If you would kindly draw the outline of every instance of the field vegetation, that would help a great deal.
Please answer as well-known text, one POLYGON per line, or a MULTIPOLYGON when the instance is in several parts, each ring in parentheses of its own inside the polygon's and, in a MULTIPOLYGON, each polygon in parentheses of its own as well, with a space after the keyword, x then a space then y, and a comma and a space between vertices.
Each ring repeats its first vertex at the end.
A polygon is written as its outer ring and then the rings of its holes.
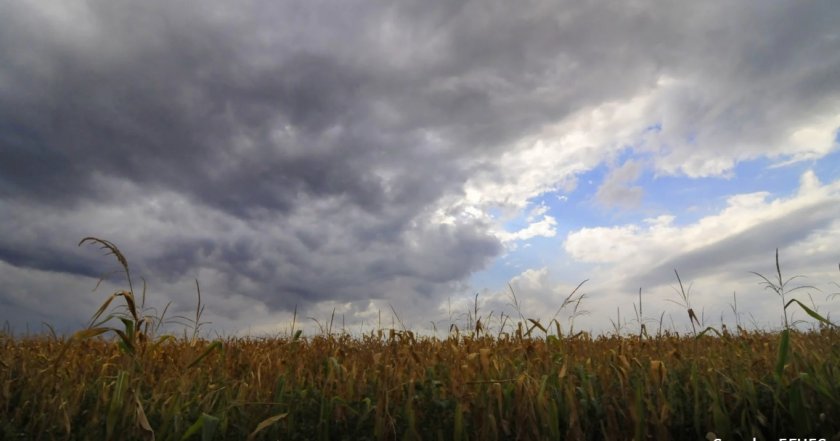
MULTIPOLYGON (((356 336, 325 325, 318 335, 306 335, 293 324, 284 337, 202 339, 202 306, 198 282, 196 315, 172 317, 190 330, 180 336, 161 332, 166 310, 155 316, 145 309, 145 289, 135 294, 127 259, 113 243, 95 238, 85 238, 116 257, 124 271, 129 289, 110 294, 87 327, 71 335, 14 336, 10 330, 0 331, 0 438, 7 440, 461 440, 550 439, 593 440, 668 440, 816 438, 840 440, 840 331, 829 319, 795 298, 791 280, 783 278, 777 251, 775 276, 756 275, 780 301, 786 324, 781 331, 701 328, 681 279, 678 303, 684 306, 694 329, 689 333, 647 329, 639 299, 635 331, 619 328, 610 335, 595 336, 563 327, 557 318, 545 323, 524 317, 506 318, 492 331, 476 310, 465 330, 452 325, 446 338, 418 335, 407 329, 381 328, 356 336), (813 327, 802 332, 788 320, 790 307, 805 311, 813 327)), ((584 297, 573 292, 562 304, 576 314, 584 297)))

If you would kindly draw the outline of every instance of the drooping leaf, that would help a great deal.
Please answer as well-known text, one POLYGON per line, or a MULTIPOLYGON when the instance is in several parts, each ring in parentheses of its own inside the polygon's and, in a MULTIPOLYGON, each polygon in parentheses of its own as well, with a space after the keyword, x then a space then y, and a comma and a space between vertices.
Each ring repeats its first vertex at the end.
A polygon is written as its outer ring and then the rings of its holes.
POLYGON ((807 306, 798 300, 796 299, 790 299, 785 306, 785 310, 789 306, 794 303, 798 304, 808 315, 822 323, 832 326, 836 327, 836 325, 825 318, 818 313, 807 306))
POLYGON ((254 431, 250 433, 248 437, 248 441, 252 441, 258 433, 274 424, 279 421, 287 417, 289 413, 280 413, 282 414, 275 415, 264 420, 258 424, 254 431))

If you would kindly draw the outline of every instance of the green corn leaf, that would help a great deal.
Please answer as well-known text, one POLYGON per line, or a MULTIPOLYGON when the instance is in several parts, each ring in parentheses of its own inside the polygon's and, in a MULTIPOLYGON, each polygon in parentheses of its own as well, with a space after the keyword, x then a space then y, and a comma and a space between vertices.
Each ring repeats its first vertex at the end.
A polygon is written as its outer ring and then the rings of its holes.
POLYGON ((205 413, 202 413, 196 420, 187 430, 182 437, 180 441, 184 441, 201 431, 201 441, 211 441, 215 434, 216 429, 219 423, 219 418, 213 416, 205 413))
POLYGON ((115 426, 120 418, 119 412, 124 408, 125 397, 128 386, 128 373, 125 371, 120 371, 117 376, 111 400, 109 404, 108 412, 106 420, 106 438, 110 440, 113 434, 115 426))
POLYGON ((702 337, 706 334, 711 332, 715 334, 719 337, 722 337, 721 333, 718 330, 711 326, 708 326, 708 327, 698 334, 695 338, 695 340, 696 340, 702 337))
POLYGON ((134 322, 130 319, 124 317, 120 317, 120 321, 124 324, 125 334, 130 338, 134 336, 135 326, 134 327, 134 322))
POLYGON ((825 318, 815 311, 808 307, 797 299, 790 299, 785 306, 785 310, 789 306, 794 303, 798 304, 808 315, 822 323, 832 326, 836 327, 837 326, 825 318))
POLYGON ((120 338, 121 347, 128 353, 134 355, 134 344, 131 338, 124 332, 118 329, 112 329, 112 331, 116 333, 120 338))
POLYGON ((177 341, 174 335, 163 335, 157 339, 153 346, 154 347, 156 348, 167 342, 173 341, 171 342, 173 342, 177 341))
POLYGON ((73 340, 84 340, 90 338, 92 338, 105 333, 112 330, 111 328, 103 327, 98 327, 96 328, 87 328, 79 331, 73 334, 71 338, 73 340))
POLYGON ((195 366, 199 363, 211 353, 215 350, 222 350, 223 348, 222 342, 217 340, 212 343, 207 349, 192 362, 188 366, 189 369, 195 366))

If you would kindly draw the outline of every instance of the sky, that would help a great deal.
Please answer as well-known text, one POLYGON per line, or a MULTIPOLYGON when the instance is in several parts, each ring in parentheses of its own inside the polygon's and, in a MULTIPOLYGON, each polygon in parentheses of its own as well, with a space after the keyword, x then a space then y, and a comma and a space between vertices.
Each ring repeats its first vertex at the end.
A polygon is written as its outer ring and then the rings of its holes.
MULTIPOLYGON (((635 332, 639 325, 688 333, 688 306, 709 326, 780 328, 783 302, 753 272, 774 277, 776 249, 784 278, 800 275, 788 287, 811 286, 789 294, 837 322, 840 315, 840 195, 840 6, 834 1, 699 2, 607 1, 328 1, 0 0, 0 322, 16 333, 81 330, 110 293, 128 288, 114 257, 79 241, 89 235, 114 242, 127 258, 137 294, 145 281, 147 314, 192 315, 196 307, 196 279, 201 287, 205 336, 284 335, 295 325, 310 334, 327 327, 355 332, 394 326, 444 336, 453 323, 464 330, 477 315, 496 334, 523 317, 559 323, 563 332, 635 332), (688 297, 681 297, 677 272, 688 297)), ((794 305, 787 311, 803 330, 815 323, 794 305)))

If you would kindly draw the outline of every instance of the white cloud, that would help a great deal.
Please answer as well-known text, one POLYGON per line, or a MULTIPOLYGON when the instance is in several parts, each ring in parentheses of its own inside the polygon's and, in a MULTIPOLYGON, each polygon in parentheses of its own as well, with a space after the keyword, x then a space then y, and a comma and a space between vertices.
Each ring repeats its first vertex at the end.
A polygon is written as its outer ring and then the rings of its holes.
POLYGON ((718 214, 705 217, 694 223, 683 227, 673 226, 673 216, 663 216, 646 220, 646 226, 632 224, 614 227, 600 227, 584 228, 569 234, 565 243, 565 250, 580 261, 602 263, 622 261, 633 255, 636 263, 640 259, 649 261, 662 260, 719 242, 766 223, 787 217, 803 209, 814 208, 827 208, 826 213, 840 212, 840 208, 831 208, 833 204, 840 202, 840 181, 821 187, 814 173, 809 171, 802 175, 800 191, 796 196, 786 199, 779 198, 768 200, 769 194, 765 192, 734 195, 727 199, 727 207, 718 214))
POLYGON ((546 214, 551 208, 542 200, 539 205, 537 205, 530 210, 526 219, 530 222, 534 221, 537 218, 541 216, 546 214))
MULTIPOLYGON (((505 242, 524 240, 538 236, 554 237, 556 229, 556 219, 546 215, 539 221, 534 221, 542 212, 532 210, 528 214, 530 225, 518 231, 505 231, 501 225, 506 219, 519 216, 533 199, 544 193, 557 191, 572 192, 577 185, 577 175, 593 168, 603 162, 611 162, 614 156, 628 145, 640 143, 651 121, 645 115, 651 97, 648 92, 625 100, 611 101, 583 109, 557 122, 543 126, 536 132, 524 137, 507 148, 503 154, 486 162, 481 170, 465 182, 463 195, 442 198, 433 220, 438 223, 451 224, 478 219, 495 226, 495 235, 505 242), (488 212, 494 208, 501 208, 504 214, 500 219, 494 219, 488 212)), ((640 165, 631 161, 618 171, 617 180, 604 193, 603 197, 618 198, 630 203, 641 198, 641 188, 625 187, 640 174, 640 165)), ((567 196, 558 196, 561 201, 567 196)))
MULTIPOLYGON (((510 212, 520 212, 533 199, 546 192, 574 190, 577 176, 603 163, 612 163, 618 153, 628 148, 640 154, 651 154, 653 171, 661 176, 678 174, 693 178, 706 177, 729 177, 738 162, 767 156, 783 164, 825 156, 838 146, 833 137, 840 124, 840 116, 831 108, 824 105, 807 108, 778 110, 788 113, 785 124, 769 124, 770 110, 760 107, 762 92, 754 90, 733 97, 729 85, 714 83, 714 88, 694 77, 662 75, 653 84, 630 96, 595 104, 577 111, 554 123, 547 124, 510 145, 499 157, 485 161, 483 168, 465 183, 463 197, 443 200, 445 206, 485 210, 491 207, 501 207, 510 212), (751 112, 756 116, 737 123, 731 119, 733 112, 751 112)), ((618 205, 628 208, 637 207, 645 193, 641 187, 632 185, 642 172, 643 163, 631 160, 614 170, 599 187, 597 199, 606 205, 618 205)))
POLYGON ((631 185, 641 176, 642 167, 640 163, 632 160, 626 162, 621 166, 611 171, 611 172, 597 190, 596 197, 599 202, 607 206, 618 206, 624 208, 637 208, 641 202, 644 192, 641 186, 635 186, 631 185))
MULTIPOLYGON (((840 185, 840 180, 823 186, 811 170, 802 175, 799 192, 787 198, 771 198, 767 192, 733 195, 727 199, 727 206, 721 211, 684 226, 675 225, 673 216, 665 215, 649 219, 640 224, 585 228, 569 233, 564 246, 567 253, 576 260, 599 265, 591 288, 599 294, 593 315, 612 314, 618 295, 627 309, 634 300, 631 294, 642 286, 646 298, 655 305, 651 310, 669 310, 664 298, 675 298, 671 286, 675 285, 674 269, 678 269, 685 280, 694 280, 695 305, 702 305, 711 314, 727 313, 733 290, 757 303, 747 305, 759 320, 768 325, 777 326, 779 312, 774 307, 775 303, 765 303, 770 295, 757 287, 756 280, 748 271, 756 271, 768 274, 775 270, 773 263, 774 248, 779 247, 784 275, 802 274, 808 276, 807 283, 824 288, 840 277, 836 270, 837 253, 825 244, 840 242, 840 185)), ((837 306, 823 301, 824 295, 814 291, 816 303, 837 313, 837 306)))
POLYGON ((646 142, 639 145, 639 150, 653 153, 655 169, 662 174, 680 174, 690 177, 728 176, 737 162, 762 157, 774 159, 783 165, 804 160, 820 159, 838 147, 833 135, 840 126, 840 115, 836 110, 840 104, 840 95, 829 93, 811 106, 796 107, 776 105, 767 101, 766 90, 790 87, 797 81, 807 82, 806 71, 791 72, 791 77, 783 80, 776 77, 763 78, 748 87, 733 88, 726 78, 703 79, 687 76, 661 76, 648 101, 648 116, 661 123, 661 130, 647 133, 646 142))
POLYGON ((610 159, 626 146, 638 143, 647 126, 652 122, 646 113, 650 98, 649 94, 645 93, 625 100, 616 100, 584 108, 557 122, 546 125, 512 145, 501 156, 488 163, 489 172, 476 174, 466 182, 463 202, 469 205, 482 207, 493 206, 524 208, 530 200, 546 192, 562 190, 568 192, 577 187, 576 176, 610 159))
POLYGON ((555 218, 546 214, 542 219, 531 223, 527 227, 513 232, 501 231, 496 234, 503 242, 519 241, 526 240, 536 237, 554 237, 556 234, 556 227, 557 223, 555 218))

